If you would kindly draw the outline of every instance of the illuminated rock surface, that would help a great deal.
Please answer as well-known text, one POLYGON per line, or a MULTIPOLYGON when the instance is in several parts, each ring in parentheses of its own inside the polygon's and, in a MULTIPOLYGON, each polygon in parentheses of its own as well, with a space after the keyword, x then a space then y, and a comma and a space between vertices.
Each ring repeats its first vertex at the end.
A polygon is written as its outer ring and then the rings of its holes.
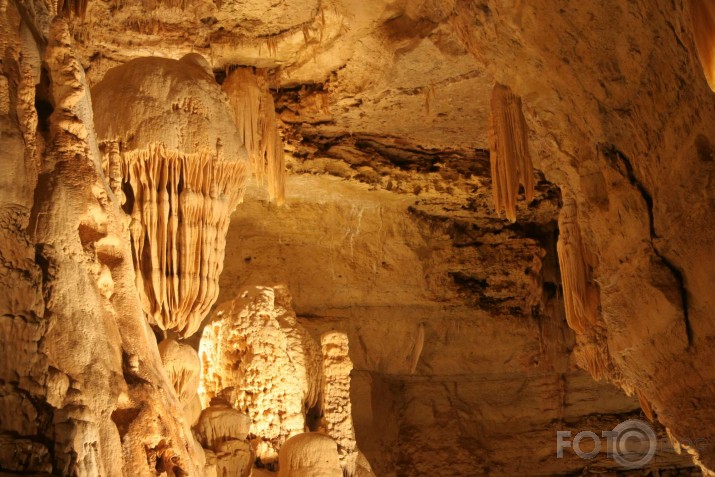
POLYGON ((628 418, 651 419, 663 443, 647 467, 624 475, 711 475, 715 468, 715 320, 715 213, 715 97, 713 93, 713 9, 711 1, 421 0, 255 0, 63 0, 0 1, 0 475, 129 476, 316 473, 325 470, 383 477, 613 475, 622 469, 603 453, 585 462, 568 449, 562 460, 555 457, 556 430, 605 432, 628 418), (320 336, 338 336, 338 354, 324 362, 320 336), (168 353, 170 345, 201 354, 198 398, 195 354, 168 353), (211 414, 248 417, 217 424, 211 414), (306 435, 321 442, 288 446, 306 435))
POLYGON ((235 300, 222 304, 203 331, 199 352, 203 368, 201 383, 202 402, 206 405, 216 398, 221 398, 250 417, 250 428, 246 431, 255 437, 254 445, 258 457, 265 463, 274 462, 278 456, 278 451, 287 438, 304 431, 306 426, 306 411, 317 404, 321 378, 321 361, 317 343, 298 325, 290 304, 290 296, 284 287, 250 287, 243 290, 235 300))

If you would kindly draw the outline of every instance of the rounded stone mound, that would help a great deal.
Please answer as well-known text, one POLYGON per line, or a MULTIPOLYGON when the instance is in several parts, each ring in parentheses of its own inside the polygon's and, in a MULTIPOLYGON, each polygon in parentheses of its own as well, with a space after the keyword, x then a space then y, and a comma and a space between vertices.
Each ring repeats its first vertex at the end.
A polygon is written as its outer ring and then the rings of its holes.
POLYGON ((327 435, 319 433, 302 433, 292 437, 285 442, 279 453, 279 477, 341 477, 343 473, 340 465, 336 442, 327 435))

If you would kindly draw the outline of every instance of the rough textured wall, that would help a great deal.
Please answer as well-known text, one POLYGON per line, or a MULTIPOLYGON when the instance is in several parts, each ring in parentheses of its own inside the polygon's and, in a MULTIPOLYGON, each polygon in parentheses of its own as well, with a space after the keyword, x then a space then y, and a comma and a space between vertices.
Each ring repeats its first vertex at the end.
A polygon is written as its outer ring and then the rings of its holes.
MULTIPOLYGON (((123 453, 138 466, 195 461, 182 439, 181 415, 135 294, 128 234, 110 181, 103 177, 93 135, 82 70, 91 84, 99 83, 109 68, 138 57, 157 55, 178 59, 194 51, 204 55, 219 82, 237 65, 266 68, 286 145, 289 177, 286 208, 278 209, 255 196, 234 217, 221 289, 228 300, 245 284, 287 282, 303 324, 317 334, 336 327, 348 333, 354 376, 355 407, 357 440, 372 441, 364 450, 384 475, 560 474, 609 467, 609 461, 552 460, 555 429, 604 428, 642 410, 669 428, 674 440, 713 440, 712 386, 713 226, 713 95, 706 81, 708 26, 699 1, 574 2, 557 0, 246 2, 107 1, 50 3, 41 1, 2 2, 0 104, 2 120, 3 352, 9 367, 3 379, 2 455, 25 455, 20 465, 40 472, 79 464, 88 474, 123 453), (521 99, 536 178, 534 203, 516 202, 517 223, 511 226, 495 214, 487 153, 489 101, 494 82, 506 85, 521 99), (598 316, 579 323, 563 315, 562 290, 577 289, 558 273, 556 247, 559 213, 563 231, 580 236, 583 278, 598 289, 598 316), (577 366, 638 395, 638 401, 589 378, 577 366), (68 16, 68 35, 55 17, 57 10, 68 16), (66 460, 68 447, 82 458, 66 460), (164 431, 147 431, 158 421, 164 431)), ((713 470, 713 447, 694 449, 705 467, 713 470)), ((688 466, 688 459, 667 454, 655 466, 688 466)))
POLYGON ((200 391, 204 407, 218 399, 247 414, 250 419, 250 432, 255 438, 253 445, 262 463, 270 464, 278 459, 278 451, 288 438, 306 430, 306 412, 317 404, 322 381, 320 352, 317 344, 297 322, 290 305, 290 295, 284 287, 248 287, 241 290, 235 299, 221 305, 203 330, 199 352, 203 368, 200 391))
MULTIPOLYGON (((149 475, 161 467, 171 476, 185 471, 202 476, 196 465, 198 458, 191 444, 190 429, 174 417, 181 409, 162 367, 154 336, 144 319, 136 290, 126 220, 101 171, 101 162, 95 135, 89 91, 71 45, 66 22, 56 18, 48 29, 41 63, 48 87, 42 98, 24 97, 15 86, 22 76, 14 76, 10 61, 3 61, 4 73, 13 86, 8 93, 13 108, 3 124, 22 130, 35 146, 22 154, 3 155, 3 161, 37 176, 14 172, 17 190, 2 189, 11 233, 8 242, 11 253, 3 263, 7 286, 16 290, 2 312, 4 352, 8 355, 3 409, 10 414, 2 420, 2 463, 5 470, 73 475, 149 475), (32 120, 19 121, 18 104, 45 101, 54 110, 32 120), (24 269, 22 282, 34 284, 31 289, 17 288, 12 275, 24 269), (37 182, 34 197, 28 194, 37 182)), ((41 82, 39 57, 20 53, 14 59, 25 66, 14 71, 35 72, 34 82, 41 82)), ((3 18, 16 29, 24 23, 9 5, 3 18)), ((26 36, 24 48, 32 48, 34 39, 26 36)), ((11 27, 2 36, 14 38, 11 27)))

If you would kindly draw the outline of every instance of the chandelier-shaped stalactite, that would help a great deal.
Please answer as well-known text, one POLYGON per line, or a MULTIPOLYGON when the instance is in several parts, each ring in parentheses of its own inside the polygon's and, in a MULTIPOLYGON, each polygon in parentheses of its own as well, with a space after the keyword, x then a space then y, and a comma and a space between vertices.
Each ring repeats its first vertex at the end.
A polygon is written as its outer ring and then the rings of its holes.
POLYGON ((174 330, 184 336, 192 335, 217 299, 219 277, 222 270, 227 232, 231 213, 242 198, 247 170, 246 164, 239 161, 220 161, 208 154, 183 154, 176 151, 167 151, 161 146, 153 146, 147 150, 135 151, 123 155, 124 182, 130 186, 134 196, 131 214, 133 247, 137 269, 137 285, 146 301, 145 310, 153 322, 165 330, 174 330))
POLYGON ((285 189, 285 164, 283 144, 277 126, 277 120, 274 101, 265 76, 254 73, 252 69, 246 68, 236 68, 228 76, 222 86, 229 99, 237 126, 242 135, 242 139, 248 151, 254 173, 259 184, 267 188, 271 199, 280 204, 284 203, 285 189))
POLYGON ((94 116, 111 190, 125 201, 124 208, 131 218, 130 228, 133 246, 136 281, 145 313, 151 323, 163 330, 172 330, 184 338, 194 334, 218 297, 218 283, 223 264, 227 231, 231 213, 242 199, 249 170, 248 158, 225 97, 204 60, 196 55, 188 55, 180 61, 158 58, 140 58, 110 70, 93 90, 94 116))
POLYGON ((711 0, 690 0, 690 11, 696 45, 699 58, 706 77, 711 89, 715 92, 715 3, 711 0))
POLYGON ((574 199, 570 197, 566 197, 559 216, 559 236, 557 244, 557 251, 563 287, 567 321, 570 327, 579 334, 583 335, 592 330, 598 319, 599 294, 597 286, 592 282, 588 257, 582 241, 580 230, 577 220, 577 211, 574 199))
POLYGON ((510 87, 496 83, 493 89, 491 101, 491 114, 489 120, 489 133, 491 172, 495 209, 499 214, 504 210, 507 218, 512 222, 516 222, 516 204, 520 186, 523 186, 526 201, 531 201, 534 193, 533 167, 528 146, 528 133, 522 107, 521 99, 512 93, 510 87))

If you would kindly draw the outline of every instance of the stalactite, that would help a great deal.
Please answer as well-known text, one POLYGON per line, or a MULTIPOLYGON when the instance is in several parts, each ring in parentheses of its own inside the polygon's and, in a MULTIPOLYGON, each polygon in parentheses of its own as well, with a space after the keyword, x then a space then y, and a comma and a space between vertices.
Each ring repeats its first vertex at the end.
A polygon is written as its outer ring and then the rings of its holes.
POLYGON ((711 90, 715 91, 715 4, 710 0, 690 0, 690 10, 695 40, 700 61, 711 90))
POLYGON ((611 377, 608 373, 609 367, 608 362, 609 362, 607 349, 605 345, 593 341, 591 336, 577 335, 577 345, 574 349, 574 355, 580 366, 590 373, 593 378, 597 381, 611 377))
POLYGON ((205 59, 195 54, 190 54, 178 61, 161 58, 139 58, 109 71, 93 90, 94 117, 103 156, 103 166, 112 190, 131 217, 130 230, 132 238, 137 287, 142 297, 142 305, 149 322, 164 330, 173 330, 183 337, 192 336, 217 299, 219 279, 223 266, 227 231, 231 213, 242 199, 249 170, 248 156, 239 136, 225 96, 216 82, 205 59))
POLYGON ((644 413, 649 421, 653 422, 654 418, 653 410, 649 401, 645 396, 640 390, 636 390, 636 395, 639 401, 639 403, 644 413))
POLYGON ((567 321, 570 327, 579 334, 584 334, 597 322, 599 301, 598 290, 590 276, 590 269, 585 248, 582 242, 580 230, 577 220, 576 205, 574 199, 566 196, 559 218, 559 238, 557 244, 557 250, 563 286, 567 321))
POLYGON ((161 145, 154 145, 148 149, 124 153, 121 157, 125 183, 130 184, 133 194, 132 231, 138 287, 143 293, 145 311, 152 322, 164 330, 175 330, 183 336, 192 336, 218 297, 218 280, 223 267, 225 241, 230 215, 242 198, 247 173, 245 164, 240 161, 219 161, 215 156, 207 154, 186 154, 167 150, 161 145))
POLYGON ((327 434, 336 441, 341 465, 345 476, 349 477, 355 475, 358 452, 352 418, 352 407, 350 397, 350 374, 354 366, 349 356, 348 336, 344 333, 332 331, 321 335, 321 342, 323 357, 323 401, 322 408, 324 415, 324 422, 327 434))
POLYGON ((414 374, 416 370, 418 362, 422 352, 424 344, 425 332, 425 327, 424 323, 419 323, 414 345, 410 357, 410 374, 414 374))
POLYGON ((223 84, 223 88, 227 95, 233 111, 235 120, 249 154, 254 173, 259 183, 268 188, 270 196, 277 204, 282 204, 284 200, 285 180, 285 164, 283 144, 277 126, 277 120, 273 98, 268 87, 266 79, 262 76, 255 74, 248 68, 236 68, 228 76, 223 84))
POLYGON ((507 218, 512 222, 516 222, 516 204, 520 186, 524 187, 524 194, 527 202, 533 200, 534 190, 533 167, 528 147, 528 133, 522 109, 521 99, 512 93, 509 87, 496 83, 493 89, 491 101, 491 113, 489 121, 489 130, 491 173, 495 209, 499 214, 504 210, 507 218))

